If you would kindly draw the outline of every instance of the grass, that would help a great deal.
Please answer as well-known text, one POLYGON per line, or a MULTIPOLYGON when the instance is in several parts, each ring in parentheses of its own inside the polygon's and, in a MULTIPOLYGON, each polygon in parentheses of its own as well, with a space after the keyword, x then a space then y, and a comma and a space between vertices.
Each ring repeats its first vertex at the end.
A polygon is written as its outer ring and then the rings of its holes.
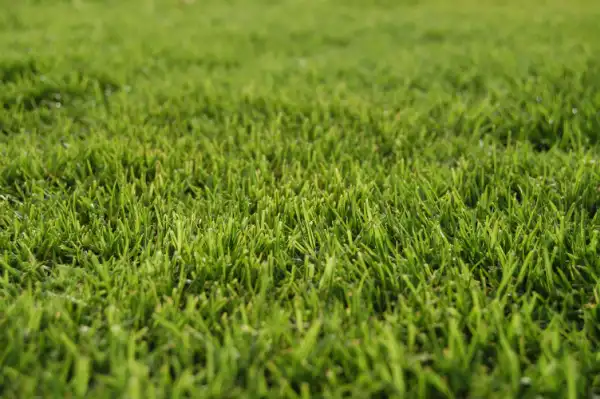
POLYGON ((378 398, 598 398, 600 394, 600 166, 600 6, 593 0, 472 1, 248 0, 180 2, 174 1, 2 1, 0 30, 0 396, 8 398, 48 397, 209 398, 378 398))

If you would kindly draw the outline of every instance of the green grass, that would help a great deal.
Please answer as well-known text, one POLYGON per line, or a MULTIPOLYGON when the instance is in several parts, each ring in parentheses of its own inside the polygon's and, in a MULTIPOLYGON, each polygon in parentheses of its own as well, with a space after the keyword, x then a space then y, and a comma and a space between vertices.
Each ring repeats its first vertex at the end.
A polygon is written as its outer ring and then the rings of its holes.
POLYGON ((598 398, 600 394, 600 35, 600 4, 594 0, 417 1, 317 0, 209 0, 187 5, 176 1, 1 1, 0 21, 0 397, 262 398, 598 398))

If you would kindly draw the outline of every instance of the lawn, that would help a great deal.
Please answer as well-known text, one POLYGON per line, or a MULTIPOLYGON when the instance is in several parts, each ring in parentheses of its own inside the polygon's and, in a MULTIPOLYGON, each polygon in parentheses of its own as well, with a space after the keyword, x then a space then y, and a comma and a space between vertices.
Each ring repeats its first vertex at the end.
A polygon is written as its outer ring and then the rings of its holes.
POLYGON ((600 3, 595 0, 369 0, 96 0, 0 0, 0 379, 0 396, 8 398, 490 398, 600 398, 600 3))

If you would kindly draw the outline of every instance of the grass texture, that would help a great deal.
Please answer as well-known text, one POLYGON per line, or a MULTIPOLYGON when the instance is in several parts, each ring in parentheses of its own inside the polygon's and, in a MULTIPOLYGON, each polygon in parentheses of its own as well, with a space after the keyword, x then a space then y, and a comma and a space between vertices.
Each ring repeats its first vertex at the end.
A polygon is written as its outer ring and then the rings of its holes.
POLYGON ((8 398, 343 398, 599 398, 600 392, 600 29, 600 2, 589 0, 422 1, 348 0, 64 1, 0 0, 0 396, 8 398))

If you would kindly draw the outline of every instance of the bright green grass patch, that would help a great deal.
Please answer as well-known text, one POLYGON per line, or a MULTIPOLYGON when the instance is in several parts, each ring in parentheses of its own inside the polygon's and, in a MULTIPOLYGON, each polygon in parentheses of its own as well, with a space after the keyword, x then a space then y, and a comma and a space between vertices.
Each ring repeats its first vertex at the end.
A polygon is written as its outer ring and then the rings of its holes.
POLYGON ((374 397, 571 398, 600 395, 600 215, 600 7, 596 1, 430 1, 290 0, 286 1, 214 0, 186 4, 175 1, 5 1, 0 1, 0 325, 0 396, 17 397, 242 398, 374 397))

